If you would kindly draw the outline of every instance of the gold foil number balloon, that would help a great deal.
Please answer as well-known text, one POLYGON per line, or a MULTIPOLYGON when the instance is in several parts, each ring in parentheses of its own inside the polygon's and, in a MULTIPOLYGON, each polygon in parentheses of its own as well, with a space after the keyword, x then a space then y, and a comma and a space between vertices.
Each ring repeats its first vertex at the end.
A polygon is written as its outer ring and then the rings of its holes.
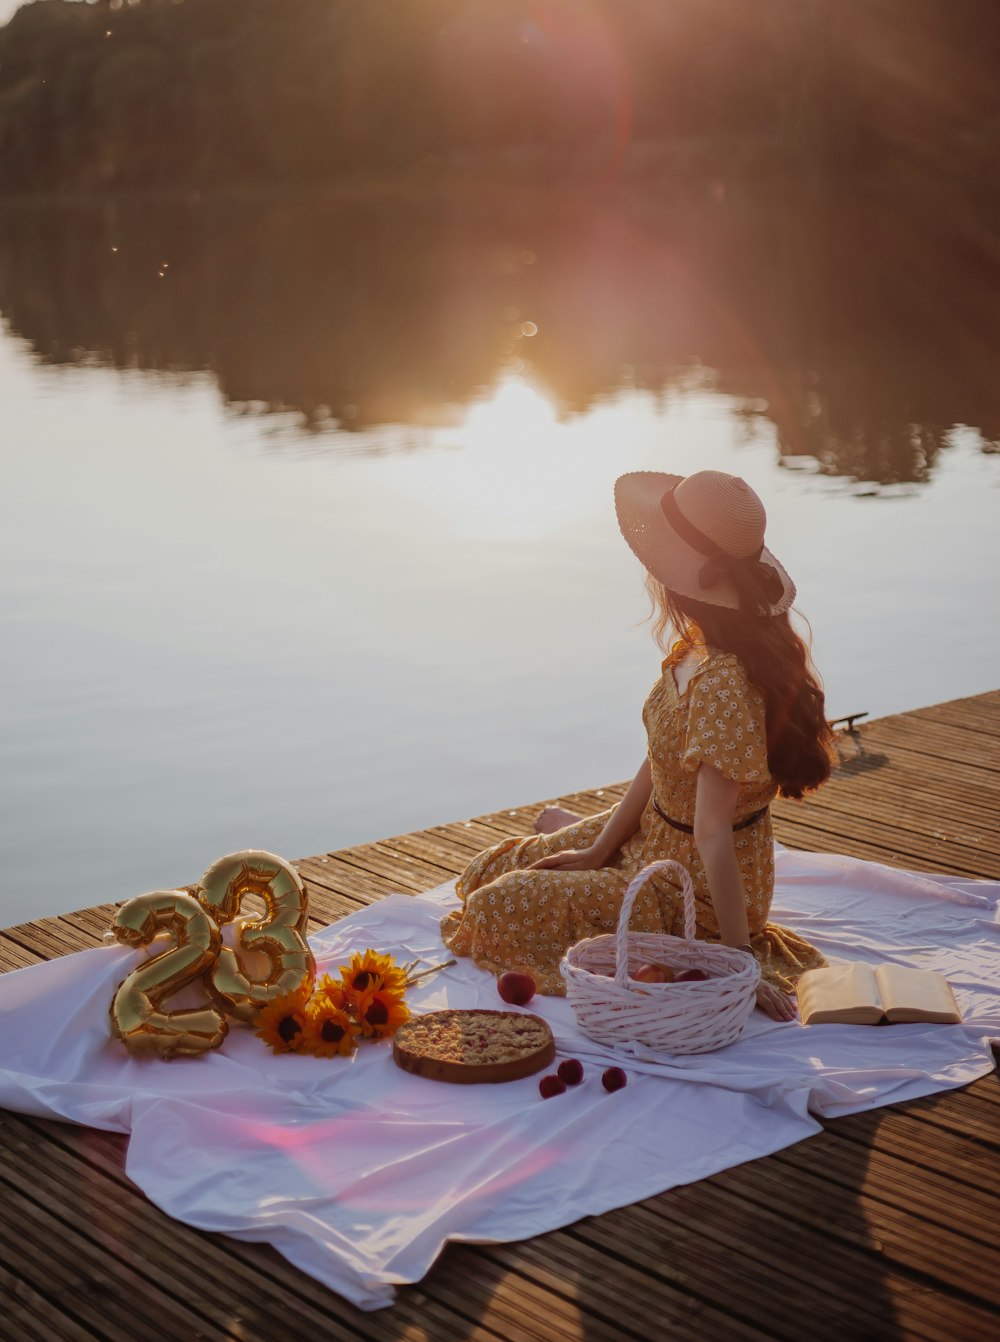
POLYGON ((156 1055, 161 1057, 200 1054, 221 1044, 228 1031, 228 1024, 221 1012, 209 1003, 200 1008, 163 1011, 161 1000, 196 980, 215 964, 221 942, 220 931, 193 896, 177 890, 152 892, 133 897, 117 911, 111 928, 117 941, 134 948, 150 944, 159 933, 168 932, 175 944, 141 964, 121 982, 110 1009, 113 1036, 120 1038, 130 1053, 141 1056, 156 1055))
POLYGON ((303 988, 311 992, 315 979, 315 961, 305 939, 308 911, 306 888, 298 872, 287 861, 267 851, 249 850, 227 855, 211 865, 202 877, 195 893, 200 903, 220 926, 234 920, 246 895, 257 895, 266 905, 263 919, 246 919, 237 924, 239 948, 245 952, 264 952, 270 965, 263 977, 254 977, 235 951, 223 944, 208 979, 213 994, 222 1008, 242 1021, 252 1021, 261 1007, 270 1001, 303 988))

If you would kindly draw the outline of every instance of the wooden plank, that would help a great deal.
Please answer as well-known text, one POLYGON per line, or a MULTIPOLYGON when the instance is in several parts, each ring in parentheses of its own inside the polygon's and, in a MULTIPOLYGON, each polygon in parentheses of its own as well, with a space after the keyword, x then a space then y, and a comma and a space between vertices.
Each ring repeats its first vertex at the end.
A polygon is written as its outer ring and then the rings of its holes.
POLYGON ((916 1168, 926 1168, 946 1177, 952 1184, 951 1197, 963 1197, 962 1185, 986 1189, 1000 1197, 1000 1165, 994 1148, 943 1128, 929 1134, 923 1121, 910 1113, 907 1107, 901 1106, 896 1111, 881 1106, 877 1110, 824 1121, 824 1128, 842 1141, 852 1142, 866 1150, 877 1149, 906 1160, 916 1168))
POLYGON ((806 798, 805 804, 831 791, 848 790, 861 777, 869 779, 873 790, 878 794, 914 792, 961 814, 964 809, 992 811, 1000 804, 1000 787, 977 786, 974 776, 970 778, 968 772, 956 770, 947 773, 942 769, 941 776, 929 784, 926 774, 911 766, 915 757, 909 753, 897 751, 884 767, 892 770, 888 776, 881 772, 883 766, 873 767, 870 755, 844 765, 819 792, 806 798))
POLYGON ((20 924, 5 929, 5 938, 46 959, 52 959, 88 947, 91 940, 78 931, 74 935, 65 924, 59 924, 56 919, 48 918, 20 924))
POLYGON ((971 731, 928 720, 896 718, 891 726, 883 725, 878 738, 890 747, 897 743, 925 756, 930 760, 952 761, 956 759, 975 762, 976 768, 989 773, 1000 772, 1000 744, 995 744, 991 739, 971 731))
MULTIPOLYGON (((779 1199, 747 1199, 722 1186, 718 1175, 649 1200, 577 1223, 572 1233, 597 1245, 617 1271, 623 1259, 643 1267, 646 1272, 678 1281, 700 1299, 712 1300, 746 1321, 794 1342, 806 1335, 835 1342, 851 1337, 909 1336, 951 1342, 954 1336, 937 1321, 928 1326, 924 1308, 909 1308, 908 1329, 903 1335, 886 1331, 910 1293, 911 1276, 886 1263, 861 1224, 853 1240, 831 1236, 820 1226, 804 1224, 786 1209, 795 1204, 798 1190, 793 1178, 779 1199)), ((979 1305, 969 1309, 968 1320, 981 1323, 987 1312, 979 1305)), ((950 1309, 947 1324, 955 1324, 950 1309)))
POLYGON ((922 707, 902 714, 893 715, 893 722, 917 725, 930 725, 952 729, 957 740, 965 733, 984 738, 983 744, 987 750, 1000 749, 1000 714, 995 707, 987 704, 978 704, 974 701, 954 701, 922 707))
POLYGON ((850 1251, 817 1232, 804 1231, 770 1205, 750 1206, 718 1187, 714 1177, 698 1184, 700 1192, 694 1197, 688 1186, 578 1224, 573 1233, 594 1243, 612 1260, 627 1256, 648 1270, 677 1280, 699 1298, 716 1299, 743 1319, 774 1330, 776 1336, 796 1338, 806 1321, 818 1340, 877 1335, 884 1310, 870 1286, 873 1264, 864 1250, 850 1251), (825 1255, 830 1248, 829 1266, 810 1274, 797 1269, 812 1253, 825 1255))
POLYGON ((69 915, 59 915, 55 920, 68 945, 76 946, 81 940, 86 947, 99 946, 103 944, 104 933, 110 929, 111 921, 89 915, 91 911, 79 911, 77 916, 69 915))
POLYGON ((897 843, 889 846, 837 833, 836 830, 796 821, 792 822, 779 815, 775 817, 774 830, 776 838, 785 846, 807 851, 835 853, 920 872, 929 872, 935 869, 940 873, 958 876, 970 876, 981 879, 987 878, 988 872, 981 870, 970 871, 958 864, 940 858, 933 867, 926 855, 918 851, 910 852, 897 843))
POLYGON ((317 882, 306 881, 307 896, 309 900, 309 932, 317 930, 356 912, 360 906, 356 903, 321 886, 317 882))
POLYGON ((394 892, 394 882, 376 874, 369 874, 355 864, 343 861, 339 855, 302 860, 298 868, 305 879, 330 892, 350 900, 355 909, 369 906, 387 894, 394 892))
POLYGON ((383 877, 395 892, 418 892, 427 888, 428 883, 437 884, 448 876, 440 867, 411 853, 407 862, 406 856, 369 844, 345 851, 336 855, 339 861, 359 870, 369 876, 383 877))
MULTIPOLYGON (((995 1312, 988 1306, 951 1295, 947 1287, 889 1259, 882 1240, 870 1229, 862 1209, 828 1224, 823 1218, 822 1189, 801 1186, 788 1175, 757 1192, 726 1178, 737 1170, 755 1171, 768 1164, 769 1157, 722 1173, 705 1182, 705 1199, 691 1197, 692 1185, 626 1210, 642 1218, 653 1214, 666 1222, 668 1235, 675 1236, 691 1216, 706 1215, 719 1246, 708 1262, 715 1262, 717 1279, 733 1260, 742 1259, 758 1268, 763 1279, 777 1274, 779 1281, 769 1292, 773 1314, 784 1323, 784 1334, 796 1340, 832 1316, 857 1321, 841 1331, 840 1337, 914 1337, 949 1342, 958 1337, 978 1337, 995 1312), (780 1286, 780 1273, 801 1278, 806 1297, 790 1317, 780 1286), (815 1215, 803 1215, 814 1207, 815 1215)), ((652 1242, 653 1234, 640 1223, 630 1237, 652 1242)), ((749 1282, 740 1298, 752 1292, 749 1282)), ((669 1252, 676 1252, 676 1239, 672 1240, 669 1252)))
MULTIPOLYGON (((514 835, 522 826, 529 831, 533 830, 533 820, 525 819, 521 821, 511 819, 503 826, 485 824, 476 819, 447 825, 434 826, 420 832, 420 836, 432 842, 445 838, 455 844, 457 850, 474 853, 514 835)), ((396 835, 383 841, 392 844, 400 839, 413 838, 415 835, 396 835)))
POLYGON ((3 1196, 5 1214, 0 1220, 0 1260, 16 1264, 18 1272, 29 1285, 81 1325, 87 1326, 111 1342, 134 1342, 137 1315, 154 1314, 158 1336, 175 1337, 197 1336, 203 1325, 200 1314, 163 1290, 152 1292, 150 1277, 138 1269, 147 1266, 142 1256, 130 1251, 122 1262, 105 1252, 94 1236, 98 1228, 91 1222, 78 1225, 57 1215, 54 1208, 41 1206, 8 1184, 6 1167, 0 1162, 0 1184, 6 1183, 3 1196))
POLYGON ((831 795, 848 799, 865 796, 905 805, 912 801, 929 810, 958 819, 971 814, 989 820, 996 815, 996 802, 1000 800, 1000 778, 990 790, 974 780, 945 777, 920 768, 910 753, 895 751, 892 757, 865 754, 844 758, 829 780, 819 791, 808 796, 806 802, 831 795))
POLYGON ((57 1339, 61 1342, 94 1342, 98 1335, 81 1325, 54 1305, 26 1281, 0 1263, 0 1293, 3 1297, 2 1322, 3 1336, 18 1342, 52 1342, 57 1339))
POLYGON ((868 773, 888 788, 896 786, 894 770, 898 769, 906 771, 899 775, 900 787, 905 780, 917 778, 920 788, 931 787, 935 792, 960 802, 975 804, 980 800, 988 802, 1000 796, 1000 782, 994 774, 984 774, 971 765, 957 759, 929 761, 927 757, 907 747, 894 743, 884 751, 877 745, 871 752, 846 763, 827 786, 835 786, 853 770, 868 773), (893 770, 889 775, 882 770, 893 770))
POLYGON ((506 1337, 525 1342, 559 1342, 585 1334, 589 1342, 612 1342, 622 1336, 597 1315, 584 1315, 578 1306, 563 1295, 541 1287, 521 1274, 509 1270, 479 1250, 455 1243, 450 1245, 422 1282, 427 1292, 457 1311, 464 1308, 475 1318, 485 1318, 506 1337))
POLYGON ((655 1272, 639 1264, 629 1252, 611 1259, 605 1247, 598 1247, 573 1231, 557 1231, 531 1240, 490 1246, 481 1251, 493 1261, 510 1267, 547 1289, 569 1293, 586 1321, 584 1336, 590 1339, 590 1320, 597 1314, 611 1329, 610 1337, 635 1338, 645 1342, 651 1337, 699 1337, 771 1341, 775 1335, 771 1327, 757 1327, 718 1309, 715 1298, 703 1299, 691 1295, 689 1283, 679 1286, 665 1276, 657 1262, 655 1272), (656 1333, 651 1335, 650 1320, 656 1320, 656 1333))
POLYGON ((934 850, 916 834, 885 825, 855 826, 836 812, 821 806, 798 806, 794 803, 777 803, 772 808, 775 835, 780 842, 821 852, 853 852, 876 861, 890 862, 890 858, 878 854, 892 854, 891 865, 908 865, 918 871, 934 871, 981 879, 990 878, 991 869, 996 865, 995 854, 967 845, 963 852, 966 862, 960 861, 949 845, 941 844, 934 850))
POLYGON ((814 804, 835 810, 846 816, 859 814, 871 815, 890 824, 903 823, 906 828, 938 837, 968 835, 974 847, 985 834, 995 837, 1000 826, 995 808, 984 802, 973 804, 939 794, 935 796, 922 791, 911 782, 901 783, 898 795, 890 796, 871 778, 860 777, 852 781, 853 786, 828 784, 816 798, 806 798, 801 808, 806 814, 814 804))
POLYGON ((451 879, 454 864, 450 863, 444 869, 437 859, 433 861, 411 853, 402 853, 387 841, 381 841, 373 847, 380 860, 393 864, 393 869, 398 870, 402 863, 402 869, 411 875, 422 891, 451 879))
POLYGON ((96 944, 103 944, 104 934, 111 929, 119 905, 104 905, 91 910, 79 910, 60 915, 60 920, 63 924, 91 937, 96 944))
MULTIPOLYGON (((432 842, 437 838, 446 839, 455 844, 456 849, 464 851, 471 856, 477 852, 496 843, 508 835, 476 821, 464 821, 445 825, 433 826, 421 833, 432 842)), ((382 841, 393 845, 397 840, 412 837, 407 835, 392 837, 382 841)))
POLYGON ((40 950, 29 949, 7 935, 6 930, 0 933, 0 972, 6 972, 33 964, 41 963, 49 957, 44 955, 40 950))
POLYGON ((852 794, 841 788, 826 787, 816 798, 807 798, 801 809, 804 814, 833 812, 842 831, 853 833, 866 822, 882 828, 887 827, 912 836, 919 841, 942 842, 946 839, 954 846, 966 846, 978 852, 995 842, 1000 833, 1000 825, 995 814, 988 811, 975 812, 958 804, 950 815, 939 807, 926 804, 920 794, 906 793, 897 798, 871 789, 858 790, 852 794))
MULTIPOLYGON (((963 1235, 936 1224, 932 1228, 917 1215, 873 1197, 858 1186, 848 1187, 825 1176, 820 1164, 803 1164, 801 1143, 762 1161, 750 1161, 720 1175, 726 1186, 744 1194, 752 1190, 757 1199, 781 1206, 788 1217, 833 1236, 850 1239, 864 1232, 877 1238, 883 1258, 941 1285, 959 1289, 982 1302, 998 1305, 998 1277, 991 1255, 986 1255, 963 1235), (798 1196, 794 1206, 788 1206, 785 1191, 789 1169, 794 1169, 798 1196)), ((859 1159, 859 1179, 867 1161, 859 1159)))
MULTIPOLYGON (((965 1100, 961 1092, 948 1091, 906 1102, 910 1113, 932 1128, 940 1128, 964 1138, 973 1140, 1000 1153, 1000 1126, 997 1122, 995 1113, 985 1106, 971 1104, 965 1100)), ((937 1140, 936 1135, 928 1134, 928 1140, 937 1140)))
POLYGON ((913 855, 926 865, 936 866, 939 861, 946 861, 951 869, 983 871, 991 875, 1000 875, 1000 854, 990 835, 976 835, 978 842, 960 841, 956 838, 941 838, 908 822, 903 814, 895 821, 876 805, 869 806, 867 816, 861 807, 846 808, 836 803, 836 799, 824 800, 810 804, 803 812, 810 826, 841 835, 846 832, 852 837, 913 855))
POLYGON ((919 720, 931 720, 947 726, 956 726, 964 729, 996 738, 1000 738, 1000 711, 993 707, 986 709, 974 704, 968 706, 960 701, 952 705, 945 704, 917 710, 912 715, 919 720))
POLYGON ((386 840, 386 845, 401 854, 419 855, 425 862, 436 861, 437 873, 435 884, 440 884, 460 874, 480 849, 473 851, 461 846, 449 838, 437 835, 430 839, 420 836, 408 835, 386 840))
MULTIPOLYGON (((967 1241, 980 1242, 988 1249, 997 1241, 996 1227, 1000 1219, 1000 1196, 987 1189, 965 1186, 957 1199, 955 1181, 948 1175, 941 1175, 925 1166, 916 1167, 885 1149, 868 1149, 859 1170, 859 1147, 825 1131, 806 1143, 783 1150, 780 1164, 823 1176, 825 1180, 897 1210, 911 1221, 917 1218, 950 1232, 952 1243, 961 1240, 963 1256, 967 1251, 967 1241)), ((987 1281, 980 1280, 978 1294, 991 1299, 995 1291, 1000 1305, 1000 1278, 992 1271, 987 1281)), ((938 1235, 921 1228, 921 1235, 938 1249, 942 1241, 938 1235)))
POLYGON ((322 914, 324 923, 328 923, 342 917, 348 916, 367 906, 360 901, 336 890, 329 888, 312 877, 311 870, 301 871, 306 888, 310 911, 322 914))

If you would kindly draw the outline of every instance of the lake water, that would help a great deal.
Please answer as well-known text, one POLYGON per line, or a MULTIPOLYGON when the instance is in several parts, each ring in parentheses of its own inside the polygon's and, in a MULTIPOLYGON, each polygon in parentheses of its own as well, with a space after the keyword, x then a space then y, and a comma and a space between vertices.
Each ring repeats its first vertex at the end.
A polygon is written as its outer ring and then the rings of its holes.
POLYGON ((723 470, 746 476, 768 505, 768 543, 795 578, 827 692, 828 715, 888 713, 997 687, 1000 463, 999 311, 994 235, 968 203, 737 195, 717 183, 686 198, 456 193, 432 201, 395 198, 17 210, 0 218, 0 392, 3 410, 0 732, 3 753, 0 918, 3 924, 194 880, 217 855, 248 846, 298 857, 632 776, 645 755, 640 710, 663 655, 650 642, 641 570, 616 528, 611 486, 624 470, 723 470))

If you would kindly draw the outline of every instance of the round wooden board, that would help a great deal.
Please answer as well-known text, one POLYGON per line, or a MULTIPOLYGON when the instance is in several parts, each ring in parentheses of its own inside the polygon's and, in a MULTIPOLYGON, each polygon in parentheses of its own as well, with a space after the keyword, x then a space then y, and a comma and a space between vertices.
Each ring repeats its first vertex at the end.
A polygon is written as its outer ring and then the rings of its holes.
POLYGON ((555 1042, 550 1027, 541 1017, 528 1013, 472 1009, 467 1010, 452 1009, 428 1013, 413 1018, 398 1029, 393 1037, 393 1059, 402 1069, 427 1078, 461 1084, 503 1082, 532 1075, 550 1064, 555 1056, 555 1042))

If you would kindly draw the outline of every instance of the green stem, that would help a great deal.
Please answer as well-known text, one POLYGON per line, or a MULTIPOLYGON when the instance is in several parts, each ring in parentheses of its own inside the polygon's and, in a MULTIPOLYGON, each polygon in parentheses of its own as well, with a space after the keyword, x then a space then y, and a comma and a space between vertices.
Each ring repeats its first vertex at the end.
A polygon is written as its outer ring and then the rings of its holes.
POLYGON ((442 969, 456 963, 456 960, 453 958, 439 964, 434 965, 418 974, 407 978, 406 985, 408 987, 421 979, 442 969))

